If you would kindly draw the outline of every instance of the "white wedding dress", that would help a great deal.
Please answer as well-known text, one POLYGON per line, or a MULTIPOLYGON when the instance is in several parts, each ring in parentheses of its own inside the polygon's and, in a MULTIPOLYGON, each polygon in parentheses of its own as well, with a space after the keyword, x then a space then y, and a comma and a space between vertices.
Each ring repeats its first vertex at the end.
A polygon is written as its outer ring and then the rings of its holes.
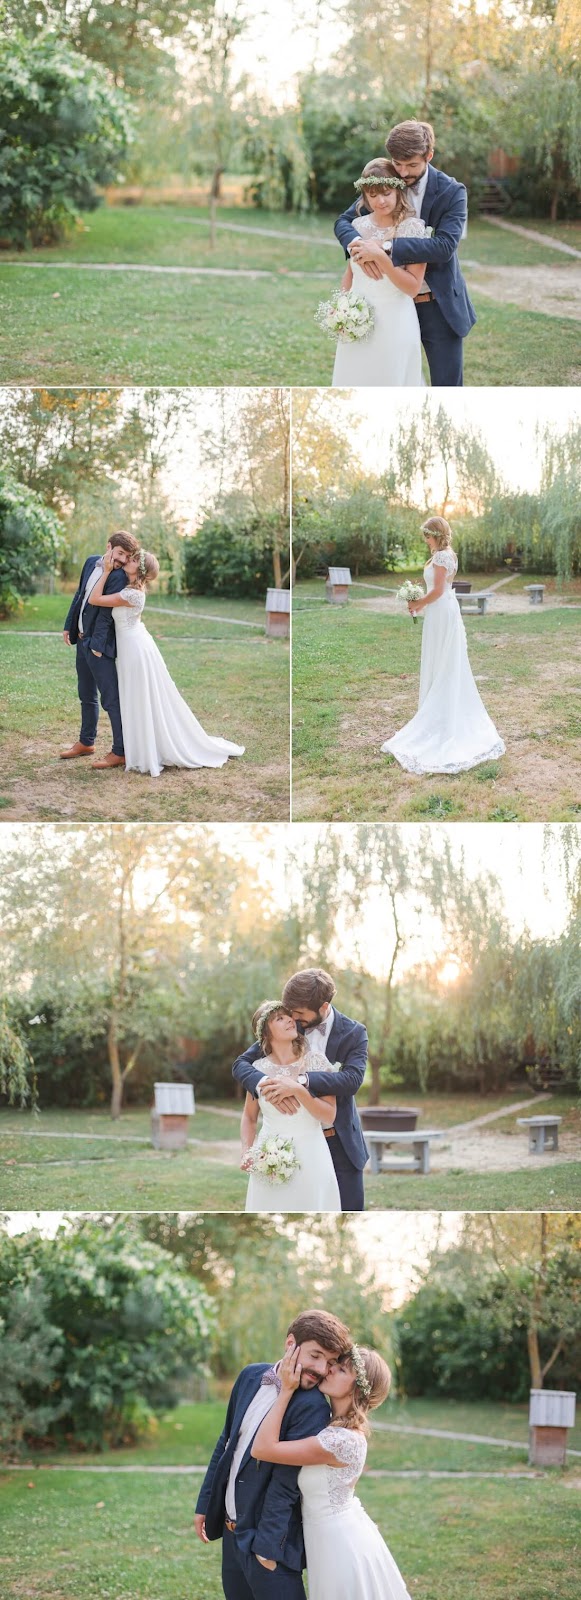
POLYGON ((381 746, 383 753, 392 753, 404 769, 415 774, 458 773, 505 754, 505 746, 486 710, 478 691, 468 659, 466 633, 457 599, 451 585, 457 569, 457 558, 450 549, 436 550, 424 569, 427 593, 434 589, 434 567, 445 567, 446 584, 443 594, 422 611, 423 623, 420 672, 419 708, 415 716, 398 732, 381 746))
POLYGON ((364 1436, 356 1431, 333 1425, 325 1428, 318 1436, 320 1444, 344 1464, 340 1468, 323 1465, 301 1467, 298 1477, 306 1554, 309 1600, 410 1600, 403 1578, 378 1529, 353 1493, 365 1463, 367 1446, 364 1436))
MULTIPOLYGON (((258 1092, 262 1123, 255 1142, 259 1145, 267 1138, 277 1135, 293 1139, 300 1165, 286 1183, 271 1183, 254 1173, 250 1174, 245 1207, 246 1212, 341 1212, 341 1203, 337 1179, 327 1141, 321 1124, 302 1105, 294 1114, 283 1114, 261 1096, 259 1087, 258 1092)), ((254 1063, 259 1070, 261 1066, 268 1076, 289 1077, 289 1069, 274 1064, 266 1059, 254 1063)), ((331 1071, 333 1067, 326 1057, 312 1051, 308 1057, 309 1070, 331 1071)))
MULTIPOLYGON (((377 280, 368 277, 356 262, 352 261, 353 289, 363 296, 373 308, 375 320, 371 336, 357 342, 338 342, 332 380, 332 387, 421 387, 423 383, 420 330, 414 299, 384 276, 377 280)), ((408 217, 395 226, 380 229, 370 214, 353 219, 353 226, 363 239, 385 240, 395 237, 418 237, 426 234, 426 226, 420 218, 408 217)))
POLYGON ((202 767, 222 767, 229 757, 243 755, 244 748, 217 737, 207 735, 180 694, 153 639, 141 621, 146 598, 145 591, 128 586, 121 592, 128 605, 113 607, 116 635, 118 680, 126 769, 159 776, 165 766, 193 768, 202 767))

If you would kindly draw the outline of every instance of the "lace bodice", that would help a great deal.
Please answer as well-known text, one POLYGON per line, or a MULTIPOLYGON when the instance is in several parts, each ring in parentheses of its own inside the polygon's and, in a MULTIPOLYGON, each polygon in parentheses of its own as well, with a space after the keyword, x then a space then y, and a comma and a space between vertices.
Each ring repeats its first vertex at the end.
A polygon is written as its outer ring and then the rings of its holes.
POLYGON ((395 225, 391 225, 381 228, 372 214, 369 214, 353 218, 353 227, 363 238, 372 238, 387 239, 397 237, 424 237, 427 232, 426 226, 420 218, 415 217, 407 217, 395 225))
POLYGON ((140 622, 146 599, 145 589, 137 589, 127 585, 122 592, 122 597, 126 605, 113 607, 113 615, 116 626, 132 627, 140 622))
POLYGON ((447 585, 450 586, 458 570, 458 558, 453 550, 448 548, 441 550, 435 550, 430 560, 424 568, 424 576, 428 590, 433 589, 435 579, 434 568, 439 567, 445 568, 447 585))
POLYGON ((299 1484, 305 1512, 318 1517, 339 1514, 352 1502, 355 1487, 364 1467, 367 1451, 367 1442, 362 1433, 342 1427, 328 1426, 317 1435, 319 1443, 342 1464, 337 1467, 326 1465, 302 1468, 299 1477, 299 1484))
POLYGON ((318 1052, 309 1052, 307 1057, 300 1057, 290 1065, 281 1065, 272 1061, 270 1057, 260 1057, 256 1063, 257 1070, 262 1068, 267 1076, 274 1078, 279 1077, 285 1078, 292 1077, 297 1078, 307 1070, 334 1071, 334 1064, 330 1063, 324 1055, 318 1052))

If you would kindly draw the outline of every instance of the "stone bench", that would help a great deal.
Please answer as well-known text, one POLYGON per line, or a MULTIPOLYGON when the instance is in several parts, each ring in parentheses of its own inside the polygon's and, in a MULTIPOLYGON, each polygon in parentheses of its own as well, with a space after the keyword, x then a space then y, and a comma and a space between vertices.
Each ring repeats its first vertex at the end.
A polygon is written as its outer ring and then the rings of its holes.
POLYGON ((370 1168, 372 1173, 377 1174, 390 1171, 409 1171, 427 1174, 430 1170, 430 1141, 443 1137, 442 1132, 437 1130, 394 1132, 383 1130, 372 1132, 366 1131, 364 1135, 367 1144, 370 1148, 370 1168), (411 1158, 400 1161, 385 1161, 383 1152, 388 1146, 411 1147, 411 1158))
POLYGON ((487 592, 481 593, 469 593, 467 594, 455 591, 457 599, 462 615, 469 614, 478 614, 483 615, 487 614, 491 595, 487 592))
POLYGON ((562 1119, 559 1115, 539 1115, 528 1118, 517 1118, 518 1125, 528 1127, 529 1131, 529 1154, 543 1154, 547 1146, 556 1151, 558 1150, 558 1129, 562 1119))
POLYGON ((538 605, 543 603, 544 599, 545 585, 541 584, 534 584, 525 586, 525 593, 528 593, 529 597, 529 601, 531 605, 538 605))

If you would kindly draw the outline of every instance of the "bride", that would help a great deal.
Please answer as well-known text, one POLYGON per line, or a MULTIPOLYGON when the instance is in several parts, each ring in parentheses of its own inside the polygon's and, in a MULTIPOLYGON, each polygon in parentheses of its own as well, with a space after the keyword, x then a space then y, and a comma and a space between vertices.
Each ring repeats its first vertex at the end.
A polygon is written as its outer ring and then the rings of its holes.
POLYGON ((112 551, 108 546, 102 576, 91 593, 91 605, 113 608, 117 655, 116 659, 126 768, 159 777, 165 765, 191 768, 223 766, 230 756, 243 755, 244 748, 217 737, 207 735, 180 694, 153 639, 142 623, 147 587, 159 575, 159 563, 153 554, 140 550, 126 562, 127 587, 115 594, 105 595, 103 589, 113 567, 112 551))
MULTIPOLYGON (((296 1111, 290 1114, 281 1112, 262 1095, 258 1086, 257 1096, 247 1093, 241 1121, 242 1170, 250 1170, 245 1210, 254 1212, 321 1211, 337 1212, 341 1210, 339 1190, 333 1163, 323 1129, 333 1126, 336 1114, 336 1100, 330 1097, 314 1098, 298 1080, 302 1072, 306 1045, 290 1012, 279 1002, 263 1002, 253 1017, 253 1028, 265 1060, 265 1078, 278 1077, 295 1080, 296 1111), (286 1182, 273 1183, 251 1170, 252 1155, 265 1141, 274 1136, 292 1139, 300 1166, 286 1182), (257 1133, 259 1113, 262 1113, 262 1126, 257 1133)), ((327 1058, 312 1051, 309 1055, 309 1069, 329 1072, 331 1066, 327 1058)))
MULTIPOLYGON (((375 320, 372 334, 359 342, 338 342, 332 381, 334 387, 381 386, 422 387, 422 369, 420 327, 414 301, 423 284, 425 264, 413 264, 407 267, 394 267, 387 252, 385 258, 385 274, 378 279, 369 278, 354 258, 347 266, 341 285, 343 289, 353 288, 372 306, 375 320)), ((384 242, 397 237, 417 237, 426 234, 425 224, 416 216, 406 191, 406 184, 388 160, 379 158, 368 162, 355 186, 361 196, 358 208, 368 207, 369 215, 356 214, 353 225, 363 241, 374 239, 384 242)))
POLYGON ((382 752, 393 754, 403 768, 415 774, 458 773, 505 754, 505 746, 483 704, 469 664, 465 628, 452 584, 459 563, 451 547, 452 533, 446 518, 435 516, 425 522, 421 530, 432 554, 424 569, 426 593, 421 599, 411 601, 408 608, 413 616, 425 611, 422 638, 418 711, 411 721, 382 745, 382 752))
MULTIPOLYGON (((300 1383, 299 1347, 293 1346, 285 1356, 277 1371, 281 1384, 280 1393, 258 1429, 250 1450, 254 1459, 301 1468, 298 1479, 306 1556, 309 1600, 410 1600, 403 1578, 378 1529, 353 1493, 365 1464, 369 1426, 366 1413, 383 1403, 389 1392, 391 1378, 388 1366, 377 1352, 355 1345, 343 1362, 330 1362, 327 1376, 318 1387, 331 1400, 331 1423, 316 1436, 280 1443, 280 1429, 289 1401, 300 1383)), ((275 1563, 263 1563, 273 1569, 275 1563)))

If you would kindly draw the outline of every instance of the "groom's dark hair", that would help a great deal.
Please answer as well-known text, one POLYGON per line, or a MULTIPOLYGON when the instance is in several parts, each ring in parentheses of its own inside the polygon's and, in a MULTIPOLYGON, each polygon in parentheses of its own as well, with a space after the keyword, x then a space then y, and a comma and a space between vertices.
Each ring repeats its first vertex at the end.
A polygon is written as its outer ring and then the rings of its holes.
POLYGON ((323 1310, 313 1309, 299 1314, 288 1329, 287 1336, 292 1336, 297 1344, 314 1341, 337 1357, 345 1357, 353 1347, 353 1340, 347 1328, 336 1316, 323 1310))
POLYGON ((431 125, 414 119, 402 122, 391 129, 386 140, 386 150, 389 157, 396 162, 411 160, 419 156, 427 156, 429 152, 434 151, 435 139, 434 131, 431 125))
POLYGON ((313 968, 302 970, 292 975, 285 985, 282 997, 284 1005, 287 1009, 306 1008, 318 1013, 322 1005, 330 1003, 336 992, 336 986, 330 974, 323 969, 313 968))
POLYGON ((111 547, 117 546, 124 550, 126 553, 131 555, 139 549, 139 543, 133 535, 123 530, 119 530, 109 536, 107 543, 111 547))

